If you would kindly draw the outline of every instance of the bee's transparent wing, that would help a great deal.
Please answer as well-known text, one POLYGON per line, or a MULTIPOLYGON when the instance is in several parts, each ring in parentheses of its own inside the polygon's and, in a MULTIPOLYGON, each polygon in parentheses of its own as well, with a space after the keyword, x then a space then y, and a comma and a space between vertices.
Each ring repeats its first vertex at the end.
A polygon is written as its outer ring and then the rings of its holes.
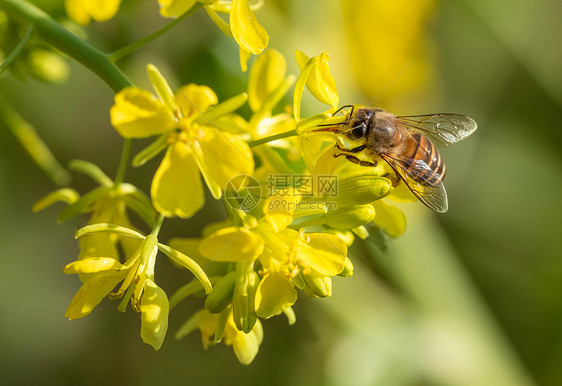
POLYGON ((445 113, 441 114, 433 114, 413 116, 397 116, 399 122, 414 132, 418 132, 427 136, 439 147, 446 147, 465 138, 474 132, 477 128, 477 123, 471 118, 467 116, 458 114, 450 114, 445 113))
POLYGON ((415 160, 412 164, 411 161, 390 155, 383 155, 382 158, 390 165, 397 175, 407 186, 418 199, 427 206, 437 212, 442 213, 447 212, 448 208, 448 203, 447 194, 441 178, 431 185, 426 185, 415 178, 420 175, 431 174, 431 169, 423 160, 415 160))

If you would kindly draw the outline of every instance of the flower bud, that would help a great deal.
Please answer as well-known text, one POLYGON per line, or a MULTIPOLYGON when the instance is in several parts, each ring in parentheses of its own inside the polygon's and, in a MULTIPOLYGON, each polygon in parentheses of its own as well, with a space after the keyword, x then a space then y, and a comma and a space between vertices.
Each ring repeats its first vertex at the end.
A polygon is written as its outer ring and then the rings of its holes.
POLYGON ((344 269, 338 275, 338 276, 343 277, 349 277, 353 276, 354 267, 351 260, 347 256, 345 263, 344 269))
POLYGON ((375 211, 372 205, 357 205, 342 208, 328 214, 326 218, 326 224, 331 227, 344 230, 354 228, 371 222, 375 217, 375 211))
POLYGON ((324 276, 317 276, 312 274, 310 275, 306 275, 304 276, 306 284, 305 293, 310 296, 321 297, 330 297, 332 293, 332 282, 330 277, 324 276))
POLYGON ((35 49, 29 53, 27 60, 28 67, 31 75, 40 80, 51 83, 62 83, 68 78, 69 70, 68 64, 64 58, 55 52, 41 49, 35 49))
POLYGON ((235 286, 236 282, 236 273, 233 271, 223 277, 216 282, 211 293, 207 297, 205 304, 205 308, 209 310, 212 313, 218 313, 224 310, 232 301, 235 286))
POLYGON ((391 181, 387 178, 369 175, 360 175, 345 179, 339 182, 338 193, 334 199, 339 207, 355 205, 363 205, 371 203, 384 197, 393 190, 391 181))
POLYGON ((251 331, 257 321, 257 317, 255 309, 255 297, 259 281, 259 276, 253 269, 253 265, 246 262, 238 262, 236 269, 236 282, 233 297, 233 316, 234 322, 238 330, 247 334, 251 331))

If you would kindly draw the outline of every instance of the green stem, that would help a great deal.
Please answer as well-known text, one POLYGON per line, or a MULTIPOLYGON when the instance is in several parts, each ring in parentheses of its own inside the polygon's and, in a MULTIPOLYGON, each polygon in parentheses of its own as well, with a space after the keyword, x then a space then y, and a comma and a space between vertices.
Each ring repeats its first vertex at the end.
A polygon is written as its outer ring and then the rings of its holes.
POLYGON ((126 87, 133 84, 122 71, 104 54, 87 42, 72 33, 39 8, 25 0, 0 0, 0 9, 5 11, 9 15, 24 22, 32 24, 37 33, 43 40, 76 60, 96 74, 111 87, 113 91, 117 92, 126 87))
POLYGON ((272 141, 298 135, 297 131, 296 129, 290 131, 270 136, 256 140, 248 142, 249 147, 255 147, 272 141))
POLYGON ((180 23, 185 19, 203 7, 203 4, 197 2, 194 6, 184 13, 179 17, 156 31, 141 39, 133 43, 115 51, 108 56, 111 61, 116 61, 121 58, 128 55, 143 46, 156 39, 170 30, 180 23))
POLYGON ((114 182, 114 189, 117 189, 123 181, 128 161, 131 145, 132 140, 130 138, 126 138, 124 141, 122 152, 118 169, 114 182))
POLYGON ((22 39, 7 58, 5 60, 0 67, 0 74, 2 74, 17 58, 22 52, 25 47, 30 40, 33 35, 34 30, 33 25, 30 25, 27 30, 26 33, 22 39))
POLYGON ((165 218, 163 214, 160 214, 156 221, 156 224, 153 229, 151 233, 151 235, 153 235, 157 237, 163 224, 165 218))

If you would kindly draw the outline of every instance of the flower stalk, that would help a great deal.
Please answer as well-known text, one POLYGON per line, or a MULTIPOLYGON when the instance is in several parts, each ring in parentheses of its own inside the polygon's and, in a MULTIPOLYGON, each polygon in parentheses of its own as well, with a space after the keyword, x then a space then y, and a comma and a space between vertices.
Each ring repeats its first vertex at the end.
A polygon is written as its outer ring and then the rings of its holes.
POLYGON ((86 41, 82 39, 65 28, 46 13, 36 6, 24 0, 0 0, 0 10, 5 11, 9 15, 23 22, 31 24, 36 32, 44 41, 73 58, 100 77, 112 90, 116 92, 133 84, 126 75, 103 53, 86 41))
POLYGON ((23 51, 23 50, 30 40, 33 35, 34 31, 33 25, 30 25, 27 30, 23 38, 22 39, 10 54, 4 61, 0 66, 0 74, 7 70, 12 63, 16 60, 23 51))
POLYGON ((114 62, 134 52, 140 48, 158 38, 172 29, 184 20, 196 12, 203 7, 203 4, 196 2, 191 8, 176 19, 150 34, 126 46, 119 49, 108 55, 110 61, 114 62))

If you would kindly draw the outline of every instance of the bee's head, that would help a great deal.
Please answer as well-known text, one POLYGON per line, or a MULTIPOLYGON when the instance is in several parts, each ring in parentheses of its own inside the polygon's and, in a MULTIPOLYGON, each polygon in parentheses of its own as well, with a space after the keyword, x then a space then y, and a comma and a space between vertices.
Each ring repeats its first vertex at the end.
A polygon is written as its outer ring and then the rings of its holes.
POLYGON ((352 140, 359 140, 366 137, 370 123, 376 112, 374 109, 364 108, 358 108, 352 115, 349 119, 347 125, 347 129, 344 134, 347 137, 352 140))

